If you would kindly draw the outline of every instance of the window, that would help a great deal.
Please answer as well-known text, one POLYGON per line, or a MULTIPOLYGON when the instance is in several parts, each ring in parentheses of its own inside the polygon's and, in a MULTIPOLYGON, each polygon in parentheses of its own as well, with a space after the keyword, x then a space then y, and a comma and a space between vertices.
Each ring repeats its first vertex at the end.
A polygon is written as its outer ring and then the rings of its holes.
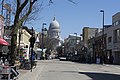
POLYGON ((114 29, 114 41, 115 43, 120 42, 120 29, 116 29, 115 31, 114 29))
POLYGON ((113 26, 115 26, 115 23, 113 23, 113 26))
POLYGON ((118 25, 119 24, 117 20, 115 23, 115 25, 118 25))
POLYGON ((120 35, 120 30, 117 30, 117 37, 119 37, 120 35))
POLYGON ((108 37, 108 43, 112 42, 112 37, 108 37))
POLYGON ((120 24, 120 20, 116 21, 112 23, 114 27, 115 26, 116 26, 120 24))

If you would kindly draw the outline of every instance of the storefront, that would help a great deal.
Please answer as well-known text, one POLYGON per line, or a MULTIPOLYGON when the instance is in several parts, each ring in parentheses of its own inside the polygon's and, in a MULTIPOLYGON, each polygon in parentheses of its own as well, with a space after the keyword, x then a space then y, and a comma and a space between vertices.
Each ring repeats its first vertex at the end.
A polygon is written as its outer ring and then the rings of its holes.
POLYGON ((120 64, 120 51, 114 51, 114 63, 116 64, 120 64))
POLYGON ((114 63, 113 62, 113 59, 112 50, 107 50, 105 56, 104 61, 105 59, 105 63, 110 64, 114 63))
POLYGON ((7 55, 8 56, 6 52, 4 50, 3 52, 3 48, 2 50, 3 46, 9 46, 9 43, 5 40, 2 38, 0 38, 0 60, 2 60, 2 62, 5 62, 5 59, 7 59, 7 55))

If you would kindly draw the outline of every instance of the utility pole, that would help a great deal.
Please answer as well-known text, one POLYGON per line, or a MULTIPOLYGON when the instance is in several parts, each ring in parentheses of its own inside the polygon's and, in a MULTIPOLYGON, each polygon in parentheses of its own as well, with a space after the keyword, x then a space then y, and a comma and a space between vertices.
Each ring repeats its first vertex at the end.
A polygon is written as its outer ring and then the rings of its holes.
POLYGON ((44 39, 43 41, 44 37, 44 32, 45 30, 44 25, 46 25, 46 23, 43 23, 42 26, 42 53, 41 58, 44 59, 43 54, 44 43, 44 39))

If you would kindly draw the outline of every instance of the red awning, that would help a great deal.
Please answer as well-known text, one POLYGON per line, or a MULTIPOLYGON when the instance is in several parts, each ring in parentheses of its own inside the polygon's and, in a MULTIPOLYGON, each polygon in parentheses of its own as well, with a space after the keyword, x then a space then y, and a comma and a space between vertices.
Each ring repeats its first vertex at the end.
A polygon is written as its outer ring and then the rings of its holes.
POLYGON ((0 45, 8 46, 9 44, 7 41, 2 38, 0 38, 0 45))

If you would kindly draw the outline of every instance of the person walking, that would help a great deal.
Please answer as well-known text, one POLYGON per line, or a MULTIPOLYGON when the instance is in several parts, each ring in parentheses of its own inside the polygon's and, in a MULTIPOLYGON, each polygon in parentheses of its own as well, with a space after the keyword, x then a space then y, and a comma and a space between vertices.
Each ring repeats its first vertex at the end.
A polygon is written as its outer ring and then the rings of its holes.
POLYGON ((110 63, 113 64, 114 58, 112 54, 110 58, 110 63))

